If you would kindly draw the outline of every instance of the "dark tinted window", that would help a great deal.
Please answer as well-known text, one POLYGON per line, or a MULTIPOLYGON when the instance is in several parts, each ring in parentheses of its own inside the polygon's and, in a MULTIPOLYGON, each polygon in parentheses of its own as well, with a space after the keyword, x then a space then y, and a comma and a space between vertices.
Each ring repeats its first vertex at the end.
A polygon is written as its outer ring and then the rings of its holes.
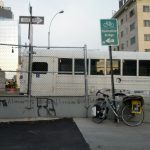
POLYGON ((61 74, 72 74, 72 59, 63 58, 59 58, 58 61, 58 73, 61 74))
POLYGON ((45 62, 33 62, 32 65, 32 69, 33 73, 35 73, 46 74, 48 70, 48 64, 45 62))
POLYGON ((130 18, 131 17, 134 16, 135 12, 135 10, 133 8, 129 13, 130 18))
POLYGON ((130 31, 134 30, 135 28, 135 23, 131 23, 133 24, 130 24, 130 31))
POLYGON ((136 39, 135 36, 131 38, 130 39, 130 44, 132 45, 136 43, 136 39))
MULTIPOLYGON (((84 74, 85 67, 84 63, 84 59, 75 59, 75 74, 84 74)), ((88 59, 87 61, 87 73, 88 71, 88 59)))
POLYGON ((150 60, 140 60, 139 63, 139 76, 150 76, 150 60))
POLYGON ((136 60, 124 60, 123 63, 123 75, 126 76, 136 76, 137 70, 137 64, 136 60))

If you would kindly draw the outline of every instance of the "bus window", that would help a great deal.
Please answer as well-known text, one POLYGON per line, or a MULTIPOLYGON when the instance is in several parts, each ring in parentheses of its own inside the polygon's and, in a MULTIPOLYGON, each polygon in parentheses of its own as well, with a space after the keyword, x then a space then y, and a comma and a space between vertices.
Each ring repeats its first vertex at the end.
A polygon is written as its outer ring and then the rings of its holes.
POLYGON ((33 62, 32 65, 32 69, 33 73, 38 74, 36 73, 41 74, 46 74, 48 70, 48 66, 47 62, 33 62))
POLYGON ((150 76, 150 60, 139 60, 139 76, 150 76))
POLYGON ((64 58, 59 58, 58 61, 58 74, 72 74, 72 59, 64 58))
MULTIPOLYGON (((84 73, 84 69, 85 71, 84 67, 85 69, 84 60, 85 59, 75 59, 75 74, 78 75, 83 75, 84 73)), ((87 73, 88 71, 88 59, 87 61, 87 73)))
POLYGON ((91 59, 91 63, 90 68, 91 72, 89 73, 92 75, 104 75, 105 71, 104 64, 104 59, 91 59))
POLYGON ((135 60, 123 60, 123 75, 126 76, 136 76, 137 72, 137 61, 135 60))
MULTIPOLYGON (((120 60, 119 60, 115 59, 117 60, 112 60, 113 70, 113 74, 116 75, 120 75, 120 60)), ((107 60, 106 65, 106 74, 109 75, 111 74, 110 61, 111 60, 107 60)))

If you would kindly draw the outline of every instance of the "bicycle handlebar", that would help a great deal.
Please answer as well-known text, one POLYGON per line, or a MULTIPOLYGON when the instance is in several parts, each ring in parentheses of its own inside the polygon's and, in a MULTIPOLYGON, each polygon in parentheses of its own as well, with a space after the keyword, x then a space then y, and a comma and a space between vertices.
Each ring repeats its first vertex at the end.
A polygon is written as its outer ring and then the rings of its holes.
MULTIPOLYGON (((104 93, 100 91, 102 90, 98 90, 96 93, 96 97, 98 94, 102 94, 104 96, 102 97, 107 97, 108 98, 110 96, 104 93)), ((122 93, 115 93, 115 96, 126 96, 126 94, 122 93)))
POLYGON ((98 94, 102 94, 104 98, 105 97, 109 97, 109 95, 102 93, 99 89, 96 94, 97 97, 98 94))

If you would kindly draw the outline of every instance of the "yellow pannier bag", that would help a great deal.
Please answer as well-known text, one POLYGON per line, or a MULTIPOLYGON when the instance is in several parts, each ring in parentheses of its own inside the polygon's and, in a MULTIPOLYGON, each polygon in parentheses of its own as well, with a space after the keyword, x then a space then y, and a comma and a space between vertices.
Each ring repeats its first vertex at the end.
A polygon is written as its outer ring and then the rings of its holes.
POLYGON ((132 113, 139 114, 142 112, 142 108, 141 101, 139 100, 132 100, 132 113))

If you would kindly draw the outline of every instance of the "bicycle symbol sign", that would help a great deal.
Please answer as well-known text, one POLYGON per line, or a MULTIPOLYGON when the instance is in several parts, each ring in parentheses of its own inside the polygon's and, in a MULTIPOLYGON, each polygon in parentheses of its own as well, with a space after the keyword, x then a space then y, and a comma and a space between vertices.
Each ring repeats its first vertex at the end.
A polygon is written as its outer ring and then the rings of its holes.
POLYGON ((106 28, 111 29, 109 28, 114 28, 115 24, 114 23, 110 21, 106 21, 105 23, 104 21, 103 27, 106 28))
POLYGON ((101 29, 101 33, 102 45, 118 45, 118 29, 117 20, 115 19, 101 19, 100 21, 101 29))

